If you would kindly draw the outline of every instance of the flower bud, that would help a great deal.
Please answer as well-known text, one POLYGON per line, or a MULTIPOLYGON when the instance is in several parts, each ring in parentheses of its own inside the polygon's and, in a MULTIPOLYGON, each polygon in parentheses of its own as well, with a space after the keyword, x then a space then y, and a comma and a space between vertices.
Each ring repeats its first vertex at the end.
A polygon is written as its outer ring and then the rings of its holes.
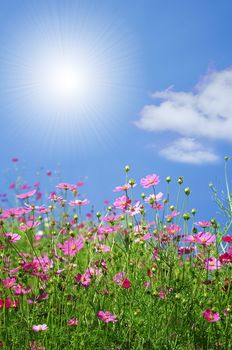
POLYGON ((169 183, 171 182, 171 177, 169 176, 166 177, 166 182, 169 183))
POLYGON ((135 184, 135 180, 134 179, 130 179, 129 181, 129 185, 132 186, 135 184))
POLYGON ((130 169, 129 165, 126 165, 125 168, 124 168, 126 173, 127 173, 131 170, 130 169))
POLYGON ((189 196, 191 191, 190 192, 190 188, 188 186, 187 189, 186 187, 184 191, 187 196, 189 196))
POLYGON ((180 184, 180 186, 183 182, 183 177, 181 175, 178 179, 178 184, 180 184))
POLYGON ((196 213, 196 209, 194 207, 191 211, 192 215, 195 215, 196 213))
POLYGON ((188 220, 189 220, 191 216, 189 216, 191 215, 187 212, 183 214, 183 219, 187 221, 188 220))
POLYGON ((97 211, 96 216, 98 219, 101 217, 101 213, 99 212, 98 213, 97 211))

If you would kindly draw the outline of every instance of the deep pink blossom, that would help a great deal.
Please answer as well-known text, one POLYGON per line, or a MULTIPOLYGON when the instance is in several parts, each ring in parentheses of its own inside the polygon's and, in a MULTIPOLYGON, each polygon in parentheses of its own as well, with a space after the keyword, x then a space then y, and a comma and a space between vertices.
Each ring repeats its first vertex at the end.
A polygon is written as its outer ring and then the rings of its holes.
POLYGON ((2 283, 4 287, 8 289, 13 287, 14 286, 16 282, 16 278, 14 277, 10 278, 7 278, 2 280, 2 283))
POLYGON ((219 313, 215 313, 210 309, 209 308, 205 310, 202 314, 205 319, 209 322, 215 322, 220 321, 220 315, 219 313))
POLYGON ((146 177, 141 179, 140 183, 144 188, 148 188, 152 186, 157 185, 160 181, 159 176, 155 174, 150 174, 152 175, 147 175, 146 177))
POLYGON ((232 236, 228 235, 226 237, 225 235, 222 239, 222 241, 229 243, 231 243, 232 241, 232 236))

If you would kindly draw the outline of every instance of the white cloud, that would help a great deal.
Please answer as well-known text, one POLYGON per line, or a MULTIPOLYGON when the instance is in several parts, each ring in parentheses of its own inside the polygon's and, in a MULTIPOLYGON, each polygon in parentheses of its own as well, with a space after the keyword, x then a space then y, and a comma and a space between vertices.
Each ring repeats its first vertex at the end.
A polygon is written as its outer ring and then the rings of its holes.
POLYGON ((180 138, 175 141, 171 144, 161 150, 160 150, 159 154, 172 161, 180 162, 185 163, 199 164, 206 163, 210 163, 214 162, 218 160, 218 156, 211 150, 206 148, 201 144, 192 138, 180 138))
POLYGON ((158 102, 153 104, 144 106, 140 114, 140 119, 134 123, 140 128, 149 131, 169 131, 176 132, 185 137, 193 137, 232 141, 232 68, 218 72, 212 72, 204 77, 196 87, 193 92, 176 92, 171 89, 159 92, 155 92, 152 96, 158 102))

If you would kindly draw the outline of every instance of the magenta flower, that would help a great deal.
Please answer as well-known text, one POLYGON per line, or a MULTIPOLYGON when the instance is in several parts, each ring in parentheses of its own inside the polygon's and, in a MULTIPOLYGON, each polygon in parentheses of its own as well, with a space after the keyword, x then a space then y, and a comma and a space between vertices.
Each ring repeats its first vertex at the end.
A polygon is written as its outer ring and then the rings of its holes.
POLYGON ((48 330, 48 326, 45 324, 39 325, 41 324, 37 325, 33 325, 32 328, 33 331, 38 332, 44 331, 48 330))
POLYGON ((150 174, 152 175, 147 175, 146 177, 141 179, 140 183, 144 188, 148 188, 152 186, 157 185, 160 181, 159 176, 155 174, 150 174))
POLYGON ((64 254, 67 255, 71 256, 75 256, 77 252, 81 250, 84 246, 84 241, 83 237, 79 237, 77 241, 74 237, 70 237, 67 241, 65 241, 63 245, 59 245, 59 248, 61 248, 64 254))
POLYGON ((228 236, 224 236, 222 239, 222 241, 229 243, 231 243, 232 241, 232 236, 226 235, 228 236))
POLYGON ((2 280, 2 283, 4 287, 8 289, 13 287, 14 286, 16 282, 16 278, 14 277, 12 278, 7 278, 2 280))
POLYGON ((209 232, 199 232, 195 237, 197 243, 207 246, 211 244, 215 241, 216 237, 217 236, 213 235, 209 232))
POLYGON ((78 325, 79 322, 78 319, 70 319, 69 321, 68 319, 68 324, 69 326, 73 326, 78 325))
POLYGON ((221 268, 222 265, 220 261, 213 257, 208 258, 210 259, 205 259, 204 262, 204 268, 208 270, 216 270, 220 268, 221 268))
POLYGON ((101 311, 100 310, 97 314, 98 318, 102 320, 102 321, 106 323, 110 323, 110 322, 114 323, 118 321, 117 318, 117 316, 116 315, 112 315, 110 312, 106 311, 107 312, 101 311))
POLYGON ((25 193, 23 193, 15 196, 19 199, 26 199, 34 195, 37 191, 38 190, 32 190, 32 191, 25 193))
POLYGON ((220 321, 220 317, 219 313, 215 313, 211 310, 210 309, 206 309, 202 314, 205 319, 209 322, 215 322, 220 321))
POLYGON ((75 281, 85 287, 88 288, 90 283, 91 283, 91 280, 90 275, 88 272, 81 275, 79 272, 75 277, 74 276, 75 281))

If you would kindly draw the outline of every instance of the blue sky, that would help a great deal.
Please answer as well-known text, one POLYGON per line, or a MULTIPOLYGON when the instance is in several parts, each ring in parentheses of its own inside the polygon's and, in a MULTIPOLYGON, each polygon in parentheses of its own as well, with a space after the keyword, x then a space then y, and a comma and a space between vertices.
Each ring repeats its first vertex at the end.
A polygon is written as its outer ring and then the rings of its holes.
POLYGON ((131 165, 131 176, 137 180, 149 173, 158 173, 161 177, 160 190, 165 189, 165 176, 172 176, 172 189, 174 194, 178 176, 184 176, 184 185, 192 188, 190 207, 197 207, 200 220, 215 216, 215 207, 210 199, 209 182, 213 181, 219 189, 224 189, 223 170, 223 156, 231 154, 232 112, 231 102, 232 90, 232 46, 231 42, 232 24, 230 17, 232 6, 231 1, 164 1, 153 0, 141 1, 31 1, 2 0, 0 4, 0 79, 2 193, 10 182, 14 181, 15 173, 7 170, 12 166, 10 159, 15 156, 19 158, 23 174, 29 184, 33 184, 38 178, 46 183, 46 170, 60 170, 63 180, 69 182, 84 180, 86 184, 84 191, 95 207, 101 209, 103 200, 116 198, 111 190, 116 186, 124 183, 124 165, 131 165), (78 98, 74 100, 58 98, 52 91, 55 83, 47 80, 46 76, 60 61, 60 52, 74 63, 81 57, 78 69, 83 73, 78 98))

